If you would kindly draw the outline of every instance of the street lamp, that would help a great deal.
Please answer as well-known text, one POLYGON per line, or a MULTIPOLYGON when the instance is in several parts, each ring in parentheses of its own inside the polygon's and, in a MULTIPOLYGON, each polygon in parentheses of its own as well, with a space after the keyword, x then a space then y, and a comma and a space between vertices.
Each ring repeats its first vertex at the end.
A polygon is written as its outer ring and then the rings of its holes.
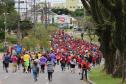
POLYGON ((5 12, 4 15, 4 29, 5 35, 4 42, 4 46, 7 47, 7 40, 5 39, 7 39, 6 35, 7 31, 7 15, 10 14, 5 12))
MULTIPOLYGON (((5 12, 3 13, 4 17, 4 31, 5 35, 4 40, 4 45, 5 49, 6 49, 8 45, 7 40, 6 34, 7 32, 7 16, 9 13, 8 14, 6 9, 5 7, 5 12)), ((4 2, 1 3, 6 7, 6 3, 4 2)))
POLYGON ((47 4, 47 0, 45 0, 45 9, 44 10, 45 14, 44 18, 45 16, 45 26, 46 30, 48 26, 47 22, 48 20, 48 15, 47 17, 48 13, 47 15, 48 11, 47 12, 48 9, 47 4))

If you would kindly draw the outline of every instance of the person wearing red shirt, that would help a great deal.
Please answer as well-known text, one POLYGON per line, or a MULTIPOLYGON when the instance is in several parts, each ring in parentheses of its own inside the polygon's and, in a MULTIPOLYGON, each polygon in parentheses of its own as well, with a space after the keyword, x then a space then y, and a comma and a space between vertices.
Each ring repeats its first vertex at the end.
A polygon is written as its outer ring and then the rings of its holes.
POLYGON ((16 72, 17 70, 17 65, 18 59, 16 55, 13 55, 11 59, 12 59, 13 67, 13 72, 16 72))
POLYGON ((61 58, 61 53, 58 53, 56 57, 57 59, 57 65, 59 65, 59 62, 61 58))
POLYGON ((67 65, 69 71, 70 66, 70 62, 72 58, 73 57, 69 56, 67 58, 67 65))
POLYGON ((81 72, 81 67, 82 59, 79 55, 77 59, 78 64, 78 68, 80 69, 79 75, 81 72))
POLYGON ((89 68, 90 70, 90 64, 88 63, 86 58, 85 57, 81 64, 82 71, 81 76, 81 80, 83 80, 85 74, 85 78, 87 81, 87 72, 89 68))
POLYGON ((80 64, 80 67, 77 68, 81 68, 81 65, 82 59, 79 55, 77 59, 78 64, 80 64))
POLYGON ((65 56, 62 56, 61 59, 60 64, 61 62, 61 67, 62 71, 65 71, 66 60, 65 56))
POLYGON ((95 68, 96 61, 96 57, 94 55, 92 59, 93 65, 95 68))

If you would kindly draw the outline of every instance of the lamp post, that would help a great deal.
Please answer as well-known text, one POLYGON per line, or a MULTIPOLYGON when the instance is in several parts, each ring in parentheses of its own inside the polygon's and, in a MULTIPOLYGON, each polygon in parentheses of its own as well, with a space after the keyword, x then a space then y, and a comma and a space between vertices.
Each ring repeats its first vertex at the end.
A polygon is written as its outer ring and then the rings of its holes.
POLYGON ((27 18, 28 16, 28 1, 26 0, 25 4, 26 2, 26 14, 25 19, 29 19, 27 18))
POLYGON ((34 17, 33 24, 34 22, 34 27, 32 28, 35 28, 36 24, 36 0, 34 0, 33 5, 33 9, 34 15, 33 19, 34 17))
POLYGON ((46 30, 48 26, 47 22, 48 20, 47 13, 47 1, 45 0, 45 6, 44 10, 45 14, 45 28, 46 30))
POLYGON ((7 29, 7 16, 6 18, 7 13, 4 13, 4 34, 5 32, 4 41, 4 46, 6 49, 7 45, 6 35, 7 29))
POLYGON ((18 0, 18 20, 19 18, 18 22, 17 35, 18 42, 22 41, 21 40, 21 37, 20 34, 21 36, 20 32, 21 34, 20 29, 20 2, 21 4, 20 0, 18 0))
POLYGON ((7 40, 7 35, 6 37, 7 29, 7 15, 10 13, 7 13, 6 7, 6 3, 4 2, 2 2, 5 7, 5 10, 3 14, 4 16, 4 34, 5 32, 4 41, 4 46, 6 51, 8 45, 7 40))

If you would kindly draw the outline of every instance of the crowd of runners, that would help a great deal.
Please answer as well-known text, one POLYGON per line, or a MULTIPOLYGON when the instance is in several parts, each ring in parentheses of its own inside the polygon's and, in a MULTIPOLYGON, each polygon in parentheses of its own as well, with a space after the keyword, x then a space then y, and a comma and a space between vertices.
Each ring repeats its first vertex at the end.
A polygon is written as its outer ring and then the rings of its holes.
MULTIPOLYGON (((76 71, 75 67, 78 66, 80 77, 82 81, 85 78, 87 81, 87 73, 92 69, 90 68, 96 65, 96 64, 100 64, 102 58, 102 54, 99 50, 99 48, 97 45, 89 43, 90 42, 85 41, 82 39, 75 39, 70 35, 66 33, 62 30, 57 30, 59 31, 52 32, 51 35, 51 47, 50 51, 40 52, 42 51, 35 51, 23 50, 19 53, 15 52, 6 52, 3 56, 3 69, 8 73, 9 64, 11 63, 13 67, 13 72, 14 74, 17 70, 22 69, 22 72, 25 73, 30 73, 32 72, 34 80, 37 81, 38 74, 41 73, 45 73, 45 68, 47 68, 48 76, 48 80, 51 81, 52 81, 52 75, 55 69, 55 66, 61 66, 61 70, 64 71, 67 69, 71 71, 70 72, 74 74, 76 71)), ((14 46, 13 51, 17 49, 14 46)))

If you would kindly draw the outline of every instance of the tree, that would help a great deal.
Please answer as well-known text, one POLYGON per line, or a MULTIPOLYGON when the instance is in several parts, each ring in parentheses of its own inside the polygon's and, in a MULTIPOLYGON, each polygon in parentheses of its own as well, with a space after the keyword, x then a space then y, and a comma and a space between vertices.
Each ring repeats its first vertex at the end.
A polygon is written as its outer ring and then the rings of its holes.
POLYGON ((5 23, 4 25, 5 19, 6 16, 6 20, 7 25, 6 23, 7 29, 8 30, 10 30, 14 28, 17 23, 17 15, 18 15, 16 11, 15 12, 14 4, 14 0, 1 0, 0 3, 0 37, 1 39, 0 40, 3 40, 5 35, 4 31, 5 33, 5 28, 4 30, 5 26, 5 23), (6 15, 5 17, 4 13, 6 13, 6 15))
POLYGON ((65 14, 66 15, 70 15, 71 13, 72 12, 67 9, 62 9, 58 8, 60 9, 52 9, 53 12, 59 15, 65 14))
POLYGON ((101 44, 101 49, 103 53, 105 60, 105 67, 106 71, 110 74, 112 74, 116 77, 119 76, 123 77, 123 82, 125 81, 126 77, 126 45, 125 46, 126 40, 126 13, 125 15, 126 9, 126 1, 124 0, 81 0, 84 6, 87 10, 92 16, 95 21, 97 26, 96 33, 99 37, 100 38, 99 40, 101 44), (123 75, 122 73, 123 71, 123 75))
POLYGON ((33 25, 31 21, 27 20, 24 20, 20 22, 20 26, 22 34, 22 38, 23 38, 28 35, 28 31, 30 31, 32 29, 33 25))
POLYGON ((71 13, 71 16, 76 17, 84 17, 84 9, 76 9, 75 11, 71 13))

